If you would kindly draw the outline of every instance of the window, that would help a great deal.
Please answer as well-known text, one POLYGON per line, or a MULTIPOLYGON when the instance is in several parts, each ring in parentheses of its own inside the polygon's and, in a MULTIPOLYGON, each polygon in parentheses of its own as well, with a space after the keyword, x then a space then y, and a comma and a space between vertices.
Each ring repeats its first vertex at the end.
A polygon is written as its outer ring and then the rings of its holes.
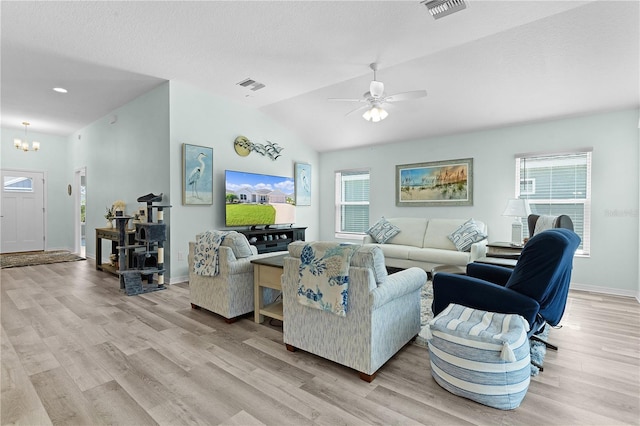
POLYGON ((365 233, 369 226, 369 194, 370 190, 368 170, 351 170, 335 172, 335 181, 336 189, 335 193, 336 207, 336 234, 365 233))
POLYGON ((5 192, 34 192, 33 185, 33 179, 30 177, 20 177, 4 176, 3 188, 5 192))
MULTIPOLYGON (((524 154, 516 156, 516 179, 517 197, 528 199, 532 213, 542 215, 567 215, 572 219, 574 230, 581 238, 581 244, 578 249, 577 254, 589 255, 590 249, 591 176, 591 161, 592 155, 591 148, 579 151, 566 153, 546 154, 524 154)), ((529 236, 529 230, 525 219, 524 228, 524 234, 529 236)))

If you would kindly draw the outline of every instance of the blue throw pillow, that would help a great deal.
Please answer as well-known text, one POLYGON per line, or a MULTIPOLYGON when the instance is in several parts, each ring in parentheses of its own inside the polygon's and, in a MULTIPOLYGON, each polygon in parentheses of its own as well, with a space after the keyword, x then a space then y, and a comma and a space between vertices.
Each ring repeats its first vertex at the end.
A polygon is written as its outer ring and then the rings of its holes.
POLYGON ((379 221, 368 229, 367 232, 377 243, 383 244, 391 238, 398 234, 400 231, 400 229, 386 220, 383 216, 379 221))
POLYGON ((481 241, 488 237, 478 226, 473 219, 470 219, 453 232, 448 237, 456 247, 458 251, 465 252, 470 251, 471 245, 474 243, 481 241))

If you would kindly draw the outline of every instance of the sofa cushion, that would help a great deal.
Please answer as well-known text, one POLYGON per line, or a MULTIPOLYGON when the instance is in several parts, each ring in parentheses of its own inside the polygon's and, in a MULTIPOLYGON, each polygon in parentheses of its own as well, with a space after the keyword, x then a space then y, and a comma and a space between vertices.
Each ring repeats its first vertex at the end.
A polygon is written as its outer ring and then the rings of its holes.
POLYGON ((424 262, 445 265, 466 266, 470 260, 469 252, 460 252, 456 250, 447 250, 427 248, 414 248, 408 251, 408 259, 412 261, 424 262))
POLYGON ((426 218, 408 218, 392 218, 386 219, 392 224, 399 228, 401 232, 387 241, 388 244, 403 245, 418 247, 422 247, 422 245, 428 221, 426 218))
POLYGON ((379 246, 383 253, 385 258, 408 259, 410 255, 408 255, 410 250, 415 249, 416 248, 412 246, 393 244, 386 244, 379 246))
POLYGON ((447 237, 453 242, 458 251, 465 252, 470 251, 471 245, 488 237, 486 235, 473 219, 469 219, 447 237))
POLYGON ((388 240, 396 235, 400 232, 400 229, 396 226, 392 224, 383 217, 377 221, 377 222, 366 231, 377 243, 384 244, 388 240))
POLYGON ((448 237, 453 232, 467 220, 465 219, 430 219, 426 230, 422 247, 450 250, 457 250, 455 246, 448 237))
POLYGON ((237 232, 238 231, 230 231, 225 237, 221 245, 231 248, 234 254, 237 259, 244 258, 248 257, 253 255, 250 245, 245 235, 237 232))

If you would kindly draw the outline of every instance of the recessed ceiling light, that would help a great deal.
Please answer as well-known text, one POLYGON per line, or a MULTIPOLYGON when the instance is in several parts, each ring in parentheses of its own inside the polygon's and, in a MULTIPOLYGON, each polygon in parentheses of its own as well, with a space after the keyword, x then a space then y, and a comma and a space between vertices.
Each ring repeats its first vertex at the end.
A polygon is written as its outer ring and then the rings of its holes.
POLYGON ((53 88, 53 90, 59 93, 66 93, 68 92, 67 89, 60 87, 57 87, 53 88))

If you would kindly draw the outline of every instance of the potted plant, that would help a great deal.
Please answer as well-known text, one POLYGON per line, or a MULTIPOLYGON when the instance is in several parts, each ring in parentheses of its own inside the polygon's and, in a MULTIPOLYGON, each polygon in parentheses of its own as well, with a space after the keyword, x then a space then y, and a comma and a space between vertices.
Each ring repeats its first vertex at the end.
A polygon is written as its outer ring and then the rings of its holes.
POLYGON ((106 213, 104 216, 107 222, 107 227, 109 228, 113 228, 113 220, 115 216, 114 209, 113 205, 112 207, 106 207, 106 213))

